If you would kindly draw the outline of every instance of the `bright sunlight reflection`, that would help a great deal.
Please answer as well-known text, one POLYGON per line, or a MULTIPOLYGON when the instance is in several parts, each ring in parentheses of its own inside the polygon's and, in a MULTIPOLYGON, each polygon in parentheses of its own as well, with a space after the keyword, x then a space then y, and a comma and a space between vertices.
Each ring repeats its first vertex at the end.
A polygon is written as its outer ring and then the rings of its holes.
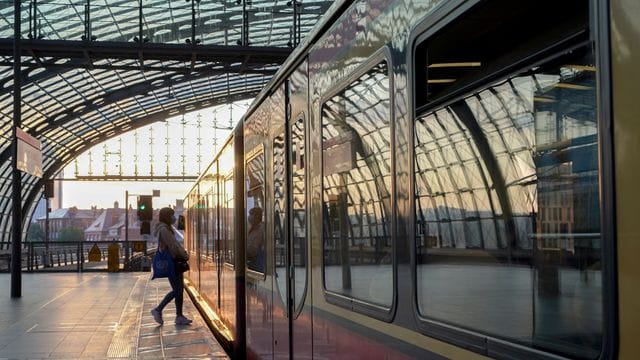
POLYGON ((230 133, 231 129, 244 114, 251 101, 244 101, 231 104, 204 109, 194 112, 169 118, 165 121, 156 123, 130 131, 91 148, 65 167, 62 173, 62 204, 51 203, 54 209, 60 205, 65 208, 75 206, 79 208, 89 208, 94 205, 100 208, 111 208, 117 200, 119 207, 124 207, 125 190, 132 194, 151 194, 153 189, 160 190, 161 197, 154 199, 154 208, 175 205, 177 198, 182 200, 195 181, 178 182, 140 181, 75 181, 76 177, 89 176, 106 176, 145 177, 150 176, 193 177, 205 170, 230 133))

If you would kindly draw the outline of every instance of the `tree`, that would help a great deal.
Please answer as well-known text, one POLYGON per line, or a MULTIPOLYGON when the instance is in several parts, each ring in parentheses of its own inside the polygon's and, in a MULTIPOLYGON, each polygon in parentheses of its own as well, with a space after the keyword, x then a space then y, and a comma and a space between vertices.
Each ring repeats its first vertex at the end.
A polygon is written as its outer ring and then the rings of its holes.
POLYGON ((31 223, 28 230, 27 235, 27 241, 34 242, 40 241, 44 241, 44 232, 40 224, 38 223, 31 223))
POLYGON ((63 228, 60 232, 58 241, 69 241, 76 242, 83 241, 84 239, 84 231, 82 231, 82 230, 72 226, 70 226, 63 228))

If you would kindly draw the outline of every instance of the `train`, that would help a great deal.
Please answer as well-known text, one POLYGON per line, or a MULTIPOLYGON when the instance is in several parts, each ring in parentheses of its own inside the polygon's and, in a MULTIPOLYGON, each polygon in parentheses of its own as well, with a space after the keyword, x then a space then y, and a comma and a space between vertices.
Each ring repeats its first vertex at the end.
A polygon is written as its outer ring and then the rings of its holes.
POLYGON ((579 358, 634 358, 640 349, 634 333, 640 325, 640 274, 637 262, 640 244, 636 213, 640 199, 635 175, 640 173, 640 102, 636 96, 640 91, 640 2, 628 0, 507 1, 503 0, 337 0, 256 99, 185 198, 185 245, 190 254, 191 269, 185 276, 186 287, 215 334, 233 358, 276 359, 579 358))

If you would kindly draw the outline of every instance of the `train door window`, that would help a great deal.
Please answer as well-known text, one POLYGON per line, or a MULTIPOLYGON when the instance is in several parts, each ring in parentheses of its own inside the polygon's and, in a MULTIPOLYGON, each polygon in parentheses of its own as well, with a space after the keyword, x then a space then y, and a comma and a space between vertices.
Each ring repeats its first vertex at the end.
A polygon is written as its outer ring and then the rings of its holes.
POLYGON ((274 233, 273 235, 275 248, 274 252, 275 258, 275 268, 278 291, 284 304, 287 304, 287 283, 286 240, 287 240, 286 229, 287 224, 286 219, 287 212, 286 199, 286 186, 285 181, 286 165, 284 135, 284 128, 283 131, 274 138, 273 143, 273 167, 274 189, 274 233))
MULTIPOLYGON (((390 85, 387 61, 382 61, 373 66, 338 93, 326 101, 322 107, 323 217, 323 238, 324 286, 330 296, 332 293, 342 295, 334 300, 346 297, 389 310, 392 305, 394 292, 392 244, 391 164, 390 85)), ((355 302, 349 301, 347 306, 352 306, 355 302)))
MULTIPOLYGON (((197 191, 197 187, 189 196, 189 216, 187 220, 189 225, 188 229, 189 231, 189 240, 188 247, 189 245, 189 250, 195 253, 197 248, 197 239, 198 235, 197 230, 197 197, 196 193, 197 191)), ((193 260, 193 256, 189 258, 193 260)))
MULTIPOLYGON (((208 211, 209 211, 210 215, 211 225, 210 234, 211 232, 210 240, 207 249, 209 256, 217 257, 220 250, 219 221, 218 213, 219 199, 219 181, 218 177, 214 175, 214 179, 212 183, 213 188, 208 211)), ((214 174, 217 174, 217 163, 216 161, 214 167, 216 171, 214 174)))
POLYGON ((225 248, 225 261, 230 264, 235 264, 235 251, 234 246, 235 242, 234 221, 233 215, 234 213, 234 197, 233 192, 234 188, 233 185, 234 179, 232 174, 225 179, 223 195, 224 199, 221 218, 223 222, 221 226, 226 245, 225 248))
POLYGON ((305 119, 302 117, 293 123, 291 129, 291 175, 292 197, 291 201, 292 211, 291 225, 292 229, 292 246, 293 256, 292 261, 294 268, 294 279, 292 293, 294 300, 294 309, 298 309, 302 305, 304 293, 306 288, 307 270, 307 264, 306 260, 307 254, 306 202, 305 141, 305 119))
POLYGON ((418 45, 415 57, 417 102, 414 137, 416 288, 418 310, 421 316, 533 348, 542 349, 573 358, 595 358, 600 354, 603 335, 603 263, 600 209, 596 80, 593 46, 586 35, 589 15, 588 1, 568 1, 516 2, 495 0, 487 1, 418 45), (486 22, 481 32, 469 30, 478 28, 478 18, 486 22), (544 18, 544 28, 535 25, 544 18))
MULTIPOLYGON (((217 240, 217 228, 215 212, 216 200, 216 191, 214 190, 209 193, 206 199, 207 203, 206 208, 207 215, 208 239, 206 246, 206 256, 208 257, 214 255, 214 245, 217 240)), ((215 183, 214 188, 215 190, 215 183)))
POLYGON ((247 193, 246 200, 247 221, 246 230, 246 256, 248 269, 259 272, 264 272, 266 259, 265 248, 265 228, 264 224, 265 186, 265 171, 264 152, 261 145, 248 158, 246 162, 246 189, 247 193))
POLYGON ((199 223, 199 238, 200 240, 198 246, 199 256, 202 257, 206 255, 206 247, 208 240, 208 235, 209 224, 207 220, 207 213, 208 195, 199 195, 198 207, 199 223))
POLYGON ((224 244, 224 253, 223 257, 225 262, 231 264, 235 263, 235 256, 234 205, 234 178, 233 169, 234 165, 233 150, 233 146, 225 146, 219 157, 218 163, 219 165, 220 191, 220 228, 221 234, 224 244))

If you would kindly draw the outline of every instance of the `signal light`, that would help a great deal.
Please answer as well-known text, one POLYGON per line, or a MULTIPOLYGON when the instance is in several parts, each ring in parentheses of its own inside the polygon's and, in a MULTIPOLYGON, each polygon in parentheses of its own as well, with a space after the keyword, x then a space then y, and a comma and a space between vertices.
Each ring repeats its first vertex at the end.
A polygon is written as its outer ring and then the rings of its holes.
POLYGON ((153 213, 152 200, 152 196, 148 195, 139 195, 137 201, 137 215, 140 221, 148 221, 152 220, 153 213))

